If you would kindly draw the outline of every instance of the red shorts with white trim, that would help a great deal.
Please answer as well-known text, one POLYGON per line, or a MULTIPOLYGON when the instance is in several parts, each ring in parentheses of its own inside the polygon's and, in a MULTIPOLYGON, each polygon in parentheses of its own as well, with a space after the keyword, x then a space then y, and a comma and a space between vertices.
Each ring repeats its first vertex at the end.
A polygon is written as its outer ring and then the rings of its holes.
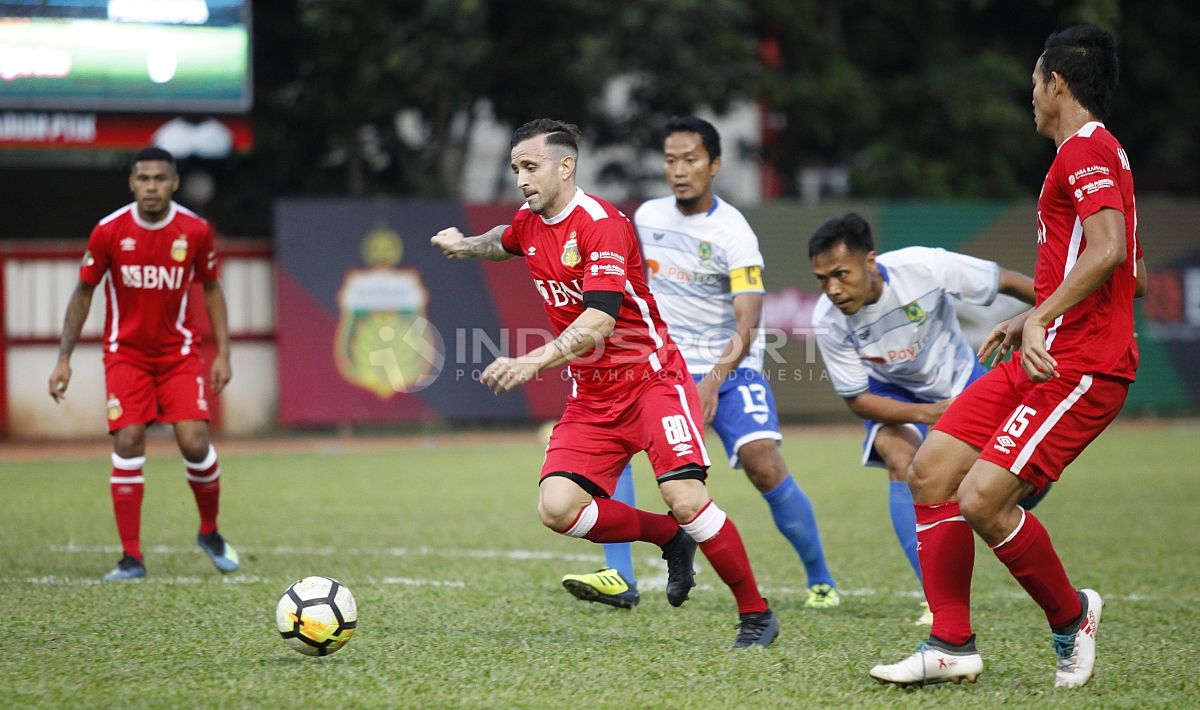
POLYGON ((155 359, 130 357, 119 352, 105 356, 106 406, 109 433, 131 425, 155 422, 172 423, 188 420, 206 420, 210 418, 207 391, 206 367, 203 359, 196 354, 155 359))
POLYGON ((634 454, 645 450, 657 478, 661 480, 682 469, 693 469, 702 477, 710 463, 703 439, 701 409, 695 384, 686 371, 668 371, 664 370, 606 401, 569 399, 563 415, 551 434, 541 474, 542 478, 554 473, 569 473, 583 478, 611 496, 624 466, 634 454))
POLYGON ((1003 467, 1041 491, 1049 483, 1058 480, 1063 470, 1115 419, 1126 399, 1130 382, 1104 375, 1084 375, 1060 372, 1060 376, 1044 383, 1032 383, 1021 367, 1018 354, 972 384, 953 402, 933 427, 980 450, 979 458, 1003 467))

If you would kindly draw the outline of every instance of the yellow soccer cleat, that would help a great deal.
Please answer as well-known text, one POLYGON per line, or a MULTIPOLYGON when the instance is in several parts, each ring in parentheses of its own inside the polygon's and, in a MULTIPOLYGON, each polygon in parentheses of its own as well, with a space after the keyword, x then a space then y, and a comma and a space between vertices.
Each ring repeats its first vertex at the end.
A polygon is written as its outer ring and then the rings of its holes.
POLYGON ((840 604, 840 598, 836 588, 828 584, 815 584, 808 588, 807 593, 807 599, 804 607, 816 609, 826 609, 838 607, 840 604))
POLYGON ((583 601, 594 602, 625 609, 631 609, 639 603, 640 597, 635 584, 631 586, 615 568, 604 568, 592 573, 576 575, 567 575, 563 577, 562 584, 572 595, 583 601))

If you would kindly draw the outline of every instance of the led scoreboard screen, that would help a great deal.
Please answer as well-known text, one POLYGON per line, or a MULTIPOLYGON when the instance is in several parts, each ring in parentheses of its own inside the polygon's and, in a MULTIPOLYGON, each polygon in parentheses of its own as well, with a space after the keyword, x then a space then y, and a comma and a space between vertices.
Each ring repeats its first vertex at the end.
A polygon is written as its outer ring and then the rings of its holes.
POLYGON ((0 0, 0 109, 33 110, 187 112, 246 112, 252 105, 248 0, 0 0))

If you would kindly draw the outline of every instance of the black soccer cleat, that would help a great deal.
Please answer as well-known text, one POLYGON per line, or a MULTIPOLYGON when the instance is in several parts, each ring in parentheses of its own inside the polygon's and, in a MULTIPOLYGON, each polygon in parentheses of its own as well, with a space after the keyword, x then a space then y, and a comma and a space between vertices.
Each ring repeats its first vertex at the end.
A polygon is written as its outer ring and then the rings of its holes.
POLYGON ((125 555, 118 563, 117 566, 103 577, 103 581, 124 581, 143 578, 146 576, 146 569, 142 561, 129 555, 125 555))
POLYGON ((666 586, 667 599, 672 606, 679 607, 688 599, 690 589, 695 587, 693 562, 698 543, 681 527, 672 540, 662 547, 662 558, 667 561, 668 579, 666 586))
POLYGON ((732 648, 737 649, 771 645, 778 635, 780 626, 777 616, 768 608, 765 612, 752 612, 739 614, 738 634, 732 648))

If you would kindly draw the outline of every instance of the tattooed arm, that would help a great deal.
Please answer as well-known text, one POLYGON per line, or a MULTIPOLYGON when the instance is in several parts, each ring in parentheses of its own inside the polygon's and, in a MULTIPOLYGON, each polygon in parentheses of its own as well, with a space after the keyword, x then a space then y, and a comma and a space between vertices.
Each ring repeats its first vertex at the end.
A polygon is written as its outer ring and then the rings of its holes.
POLYGON ((517 358, 500 357, 485 369, 481 377, 481 382, 499 396, 530 380, 539 372, 574 360, 593 350, 612 334, 616 323, 612 316, 596 308, 588 308, 554 340, 517 358))
POLYGON ((449 259, 481 258, 496 261, 502 261, 516 256, 505 249, 501 241, 501 237, 508 225, 499 225, 476 237, 465 237, 459 229, 454 227, 441 230, 431 239, 431 244, 440 249, 449 259))

